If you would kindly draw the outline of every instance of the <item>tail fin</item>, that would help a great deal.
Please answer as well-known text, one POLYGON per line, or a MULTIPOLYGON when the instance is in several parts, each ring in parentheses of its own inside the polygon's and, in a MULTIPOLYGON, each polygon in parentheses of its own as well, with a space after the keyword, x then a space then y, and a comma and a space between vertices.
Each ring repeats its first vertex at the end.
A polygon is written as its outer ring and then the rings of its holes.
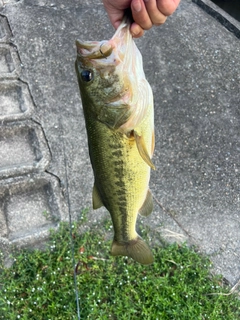
POLYGON ((118 256, 118 255, 131 257, 131 258, 140 263, 146 265, 153 263, 154 259, 151 251, 147 244, 144 241, 140 236, 137 236, 137 238, 126 243, 118 243, 118 242, 114 240, 112 244, 111 253, 114 256, 118 256))

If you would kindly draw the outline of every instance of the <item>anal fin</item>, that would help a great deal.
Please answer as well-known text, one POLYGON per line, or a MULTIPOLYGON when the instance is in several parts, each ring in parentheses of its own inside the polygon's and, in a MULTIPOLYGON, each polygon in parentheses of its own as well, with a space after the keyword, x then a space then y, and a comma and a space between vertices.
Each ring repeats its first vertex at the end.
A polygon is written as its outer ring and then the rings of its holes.
POLYGON ((152 195, 150 191, 151 190, 148 190, 146 198, 142 206, 139 211, 139 214, 146 217, 147 216, 151 214, 153 210, 153 200, 152 195))
POLYGON ((92 197, 93 209, 97 209, 103 206, 103 204, 101 198, 97 189, 97 188, 95 184, 94 185, 92 193, 92 197))

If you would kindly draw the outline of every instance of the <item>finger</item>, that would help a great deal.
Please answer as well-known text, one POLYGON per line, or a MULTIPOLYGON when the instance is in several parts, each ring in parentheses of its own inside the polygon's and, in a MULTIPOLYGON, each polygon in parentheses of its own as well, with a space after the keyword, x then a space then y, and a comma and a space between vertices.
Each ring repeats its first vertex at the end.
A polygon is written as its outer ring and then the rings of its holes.
POLYGON ((133 22, 130 28, 130 31, 132 35, 134 38, 138 38, 142 36, 143 36, 144 32, 144 31, 139 25, 134 22, 134 24, 133 22))
POLYGON ((112 10, 114 11, 108 10, 110 11, 107 11, 109 18, 110 21, 114 28, 117 29, 119 25, 120 25, 124 15, 123 12, 124 11, 116 11, 112 10))
POLYGON ((162 12, 165 16, 169 16, 170 15, 175 11, 178 6, 180 2, 180 0, 157 0, 157 6, 160 12, 162 12))
POLYGON ((132 0, 131 5, 132 15, 134 20, 142 29, 147 30, 151 28, 152 27, 152 23, 147 11, 144 4, 143 0, 132 0))
POLYGON ((157 26, 162 24, 166 21, 167 17, 161 12, 159 10, 157 6, 156 0, 144 0, 146 9, 151 20, 153 24, 157 26))
POLYGON ((109 17, 109 19, 114 28, 117 29, 121 22, 123 18, 124 14, 124 10, 123 9, 119 9, 114 6, 110 4, 109 5, 109 1, 103 0, 103 3, 107 13, 109 17))
POLYGON ((124 15, 116 14, 112 14, 108 16, 110 17, 109 18, 111 23, 115 29, 117 29, 121 23, 124 15))

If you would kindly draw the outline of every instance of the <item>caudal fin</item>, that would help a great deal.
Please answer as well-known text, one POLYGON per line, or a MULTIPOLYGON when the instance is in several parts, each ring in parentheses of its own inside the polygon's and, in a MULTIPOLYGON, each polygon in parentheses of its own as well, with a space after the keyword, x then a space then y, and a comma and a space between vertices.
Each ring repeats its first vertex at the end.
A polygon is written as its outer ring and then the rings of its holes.
POLYGON ((154 259, 153 260, 153 255, 149 247, 148 246, 140 236, 137 236, 137 238, 126 243, 118 243, 118 242, 114 240, 112 244, 111 253, 114 256, 118 256, 118 255, 131 257, 131 258, 140 263, 146 265, 153 263, 154 259))

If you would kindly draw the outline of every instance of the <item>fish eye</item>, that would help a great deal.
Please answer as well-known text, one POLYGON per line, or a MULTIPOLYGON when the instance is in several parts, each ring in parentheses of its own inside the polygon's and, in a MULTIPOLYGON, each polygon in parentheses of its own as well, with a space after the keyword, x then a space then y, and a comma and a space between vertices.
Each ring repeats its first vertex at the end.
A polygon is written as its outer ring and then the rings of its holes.
POLYGON ((83 70, 81 73, 81 77, 84 82, 90 82, 93 78, 93 72, 90 70, 83 70))

